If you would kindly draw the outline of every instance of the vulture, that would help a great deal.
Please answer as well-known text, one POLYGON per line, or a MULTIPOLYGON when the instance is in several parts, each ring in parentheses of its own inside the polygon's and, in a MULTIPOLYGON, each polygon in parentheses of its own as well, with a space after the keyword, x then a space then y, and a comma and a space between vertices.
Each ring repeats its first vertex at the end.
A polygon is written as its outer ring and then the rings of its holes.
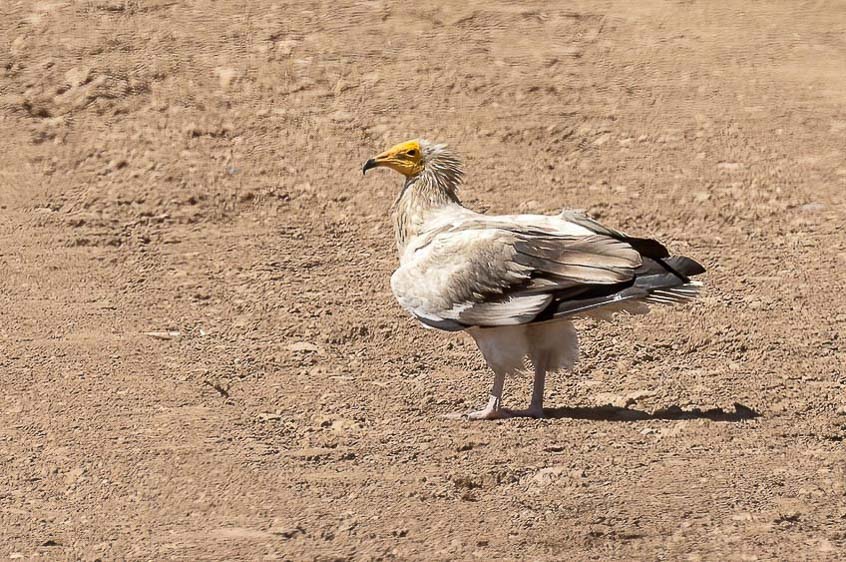
POLYGON ((469 420, 488 420, 520 416, 542 418, 546 373, 572 369, 578 358, 578 335, 572 319, 584 316, 606 318, 618 312, 637 314, 647 312, 650 305, 683 303, 697 296, 701 283, 690 279, 706 270, 691 258, 671 255, 662 243, 652 239, 635 237, 602 225, 580 212, 566 210, 557 215, 484 215, 464 207, 457 194, 464 175, 459 158, 446 146, 417 138, 397 145, 366 161, 362 172, 379 167, 389 168, 405 176, 392 212, 400 264, 390 279, 392 291, 400 305, 425 327, 450 332, 465 331, 473 338, 495 377, 486 407, 460 415, 469 420), (526 409, 504 409, 502 398, 506 376, 530 368, 535 372, 531 400, 526 409))

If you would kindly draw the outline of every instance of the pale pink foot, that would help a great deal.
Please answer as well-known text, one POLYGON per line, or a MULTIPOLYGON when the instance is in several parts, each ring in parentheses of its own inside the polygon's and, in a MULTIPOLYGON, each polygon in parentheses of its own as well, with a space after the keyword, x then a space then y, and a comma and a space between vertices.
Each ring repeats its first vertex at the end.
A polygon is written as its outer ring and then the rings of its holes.
POLYGON ((458 412, 447 414, 444 417, 448 419, 475 420, 489 420, 504 419, 512 417, 512 414, 508 410, 500 408, 500 409, 485 408, 480 410, 467 412, 458 412))
POLYGON ((463 418, 469 420, 486 420, 505 419, 511 417, 512 415, 508 410, 500 408, 500 409, 485 408, 485 409, 470 412, 463 415, 463 418))
MULTIPOLYGON (((488 420, 503 419, 511 417, 509 411, 501 407, 501 398, 497 395, 492 394, 486 407, 480 410, 463 413, 456 413, 445 416, 452 419, 481 420, 488 420)), ((501 394, 501 386, 500 391, 501 394)))

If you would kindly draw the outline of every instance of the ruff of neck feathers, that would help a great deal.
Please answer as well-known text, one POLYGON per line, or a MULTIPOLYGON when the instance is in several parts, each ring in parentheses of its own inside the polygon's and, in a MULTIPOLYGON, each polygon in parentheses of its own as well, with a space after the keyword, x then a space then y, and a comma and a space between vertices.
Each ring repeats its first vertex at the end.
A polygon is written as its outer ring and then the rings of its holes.
POLYGON ((398 250, 402 254, 409 240, 419 233, 431 212, 445 207, 461 205, 457 192, 461 184, 463 175, 458 158, 443 145, 432 145, 425 142, 423 149, 425 163, 423 171, 416 175, 408 177, 394 205, 394 219, 395 233, 398 250))

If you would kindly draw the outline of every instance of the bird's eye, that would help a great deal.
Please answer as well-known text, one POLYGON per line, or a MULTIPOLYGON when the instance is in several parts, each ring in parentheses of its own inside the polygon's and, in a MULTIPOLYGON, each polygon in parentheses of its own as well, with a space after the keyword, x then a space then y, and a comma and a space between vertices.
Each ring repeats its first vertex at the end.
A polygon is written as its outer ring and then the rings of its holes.
POLYGON ((417 151, 416 149, 412 149, 408 151, 407 150, 407 155, 411 157, 415 157, 417 155, 417 151))

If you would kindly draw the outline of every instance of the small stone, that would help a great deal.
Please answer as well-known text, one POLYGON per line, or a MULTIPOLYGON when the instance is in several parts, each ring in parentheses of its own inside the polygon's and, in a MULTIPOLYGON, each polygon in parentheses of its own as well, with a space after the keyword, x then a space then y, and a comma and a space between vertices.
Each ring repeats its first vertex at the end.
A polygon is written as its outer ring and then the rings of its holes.
POLYGON ((283 56, 290 56, 293 50, 300 42, 296 40, 289 39, 276 42, 276 49, 279 54, 283 56))
POLYGON ((91 69, 87 67, 73 67, 66 72, 64 76, 68 84, 72 87, 77 87, 86 83, 90 80, 91 69))
POLYGON ((183 129, 186 134, 191 137, 198 137, 204 134, 204 132, 196 123, 192 122, 187 125, 183 129))
POLYGON ((307 342, 298 342, 287 345, 287 349, 292 352, 298 352, 321 353, 323 351, 321 347, 311 343, 307 342))
POLYGON ((342 520, 339 524, 337 530, 340 532, 350 532, 357 527, 357 522, 354 518, 350 516, 342 520))
POLYGON ((220 67, 214 70, 216 74, 217 74, 221 88, 226 89, 230 87, 234 82, 238 78, 239 74, 237 70, 233 68, 224 67, 220 67))
POLYGON ((800 211, 808 213, 816 213, 822 211, 826 209, 826 205, 818 202, 810 202, 799 207, 800 211))
POLYGON ((594 140, 592 144, 596 146, 601 146, 605 144, 610 140, 611 136, 611 135, 606 133, 601 135, 597 138, 594 140))
POLYGON ((336 111, 329 116, 332 121, 335 122, 343 123, 352 121, 354 117, 351 113, 344 111, 336 111))
POLYGON ((828 553, 835 552, 836 549, 832 543, 826 539, 821 539, 817 550, 822 553, 828 553))
POLYGON ((531 479, 534 484, 539 485, 547 485, 555 480, 559 479, 566 469, 564 466, 554 466, 541 469, 531 479))
POLYGON ((655 396, 656 394, 655 392, 647 390, 639 390, 626 395, 625 400, 624 407, 628 408, 627 407, 636 403, 643 399, 655 396))
POLYGON ((177 331, 153 331, 144 333, 144 335, 157 339, 164 340, 168 340, 177 339, 181 337, 181 332, 177 331))
POLYGON ((65 476, 65 480, 67 484, 73 484, 77 482, 85 473, 85 468, 81 467, 77 467, 67 472, 65 476))
POLYGON ((301 527, 298 526, 294 527, 285 527, 271 528, 269 531, 271 534, 281 536, 282 538, 289 539, 299 534, 302 534, 304 531, 301 527))
POLYGON ((353 420, 341 418, 332 421, 329 426, 330 429, 333 433, 342 435, 357 431, 361 429, 361 427, 359 423, 353 420))

